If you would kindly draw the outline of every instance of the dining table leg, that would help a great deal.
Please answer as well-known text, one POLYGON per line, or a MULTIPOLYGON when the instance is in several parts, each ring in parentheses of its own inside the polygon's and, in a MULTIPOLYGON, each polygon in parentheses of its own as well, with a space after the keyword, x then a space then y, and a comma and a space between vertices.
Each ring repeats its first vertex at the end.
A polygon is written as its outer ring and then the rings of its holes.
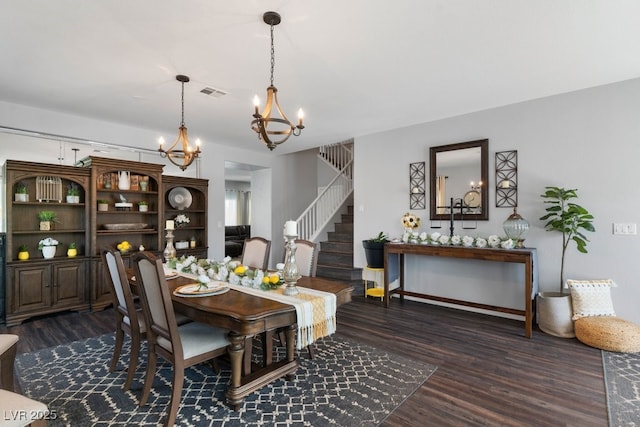
POLYGON ((229 403, 233 408, 234 410, 238 410, 242 399, 238 396, 236 392, 241 386, 243 363, 243 359, 245 343, 245 336, 239 335, 230 331, 229 336, 230 343, 228 350, 231 367, 231 383, 227 392, 227 398, 229 403))
MULTIPOLYGON (((297 324, 294 324, 287 327, 285 332, 286 338, 286 358, 287 362, 295 362, 295 344, 296 340, 297 324)), ((289 381, 295 380, 295 370, 294 372, 287 374, 285 378, 289 381)))

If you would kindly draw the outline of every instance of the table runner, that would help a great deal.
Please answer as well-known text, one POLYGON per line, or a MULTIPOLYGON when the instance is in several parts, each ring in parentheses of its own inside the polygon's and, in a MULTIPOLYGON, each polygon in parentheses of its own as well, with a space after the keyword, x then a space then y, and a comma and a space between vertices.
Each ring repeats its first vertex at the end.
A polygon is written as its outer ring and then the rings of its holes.
MULTIPOLYGON (((336 329, 336 313, 337 303, 335 294, 297 286, 299 294, 295 296, 284 295, 284 285, 277 289, 267 291, 223 282, 232 289, 252 295, 286 304, 293 305, 296 311, 297 319, 297 333, 296 346, 298 350, 305 348, 319 338, 332 335, 336 329)), ((179 272, 181 276, 196 280, 195 275, 179 272)))

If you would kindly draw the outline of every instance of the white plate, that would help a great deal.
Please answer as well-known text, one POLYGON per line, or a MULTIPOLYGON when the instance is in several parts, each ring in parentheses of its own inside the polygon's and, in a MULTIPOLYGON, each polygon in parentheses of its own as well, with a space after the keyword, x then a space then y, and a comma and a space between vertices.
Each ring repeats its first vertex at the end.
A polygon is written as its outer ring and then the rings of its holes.
POLYGON ((182 210, 191 206, 192 202, 192 196, 188 189, 181 187, 175 187, 170 191, 168 196, 168 200, 171 206, 175 209, 182 210))
POLYGON ((165 276, 165 280, 166 278, 168 280, 177 278, 179 275, 177 271, 171 270, 165 270, 164 272, 165 276))
POLYGON ((179 287, 174 291, 174 295, 185 297, 191 297, 210 296, 222 294, 228 291, 229 287, 225 285, 219 284, 211 286, 207 289, 200 289, 199 284, 191 284, 189 285, 184 285, 179 287))

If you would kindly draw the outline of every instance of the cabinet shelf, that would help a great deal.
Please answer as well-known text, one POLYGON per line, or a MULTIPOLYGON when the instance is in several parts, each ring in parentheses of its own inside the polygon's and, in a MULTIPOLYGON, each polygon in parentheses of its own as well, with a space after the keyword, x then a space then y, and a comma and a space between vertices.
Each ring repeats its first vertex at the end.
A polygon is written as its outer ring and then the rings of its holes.
POLYGON ((135 210, 128 210, 130 211, 122 210, 111 210, 109 211, 96 211, 97 215, 107 215, 116 214, 120 215, 125 214, 132 214, 151 215, 157 215, 159 211, 145 211, 143 212, 135 210))
POLYGON ((64 229, 60 230, 56 229, 57 230, 48 230, 44 231, 38 230, 14 230, 13 233, 15 235, 24 235, 53 234, 76 233, 85 233, 85 229, 64 229))
POLYGON ((14 201, 11 203, 15 206, 37 206, 44 207, 61 206, 70 207, 68 206, 75 207, 84 207, 86 203, 77 203, 55 202, 40 202, 36 201, 22 202, 18 202, 14 201))
POLYGON ((96 189, 97 193, 114 194, 122 193, 125 194, 142 194, 157 195, 158 193, 157 191, 147 190, 148 191, 134 190, 130 190, 108 189, 96 189))
POLYGON ((136 234, 156 234, 158 230, 152 229, 145 229, 143 230, 98 230, 96 231, 97 235, 115 235, 136 234))

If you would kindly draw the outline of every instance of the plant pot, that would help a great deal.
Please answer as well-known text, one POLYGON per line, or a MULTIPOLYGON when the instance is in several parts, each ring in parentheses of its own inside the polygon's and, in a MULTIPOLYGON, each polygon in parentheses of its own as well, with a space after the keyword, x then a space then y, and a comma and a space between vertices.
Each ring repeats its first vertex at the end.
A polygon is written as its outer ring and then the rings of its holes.
POLYGON ((14 196, 14 201, 17 202, 28 202, 29 200, 29 194, 23 193, 15 193, 14 196))
POLYGON ((40 221, 39 226, 40 231, 49 231, 54 229, 53 221, 40 221))
POLYGON ((43 258, 48 259, 53 258, 55 255, 57 246, 46 246, 42 248, 42 250, 43 258))
POLYGON ((67 251, 67 256, 71 258, 74 257, 76 257, 78 252, 77 249, 78 248, 69 248, 67 251))
POLYGON ((574 326, 572 318, 572 303, 570 294, 555 292, 540 292, 537 296, 537 322, 540 329, 546 333, 558 337, 567 338, 571 338, 575 337, 574 326))
POLYGON ((80 196, 67 195, 66 198, 66 202, 71 204, 75 204, 79 203, 79 200, 80 196))
POLYGON ((18 259, 22 261, 28 260, 29 258, 29 252, 27 251, 20 251, 22 252, 18 252, 18 259))
POLYGON ((139 205, 139 211, 142 212, 147 212, 148 210, 148 205, 139 205))
POLYGON ((108 204, 98 204, 98 211, 105 212, 103 211, 108 211, 108 204))
POLYGON ((384 242, 375 242, 368 240, 363 240, 363 247, 365 251, 365 255, 368 267, 373 268, 384 268, 384 242))

